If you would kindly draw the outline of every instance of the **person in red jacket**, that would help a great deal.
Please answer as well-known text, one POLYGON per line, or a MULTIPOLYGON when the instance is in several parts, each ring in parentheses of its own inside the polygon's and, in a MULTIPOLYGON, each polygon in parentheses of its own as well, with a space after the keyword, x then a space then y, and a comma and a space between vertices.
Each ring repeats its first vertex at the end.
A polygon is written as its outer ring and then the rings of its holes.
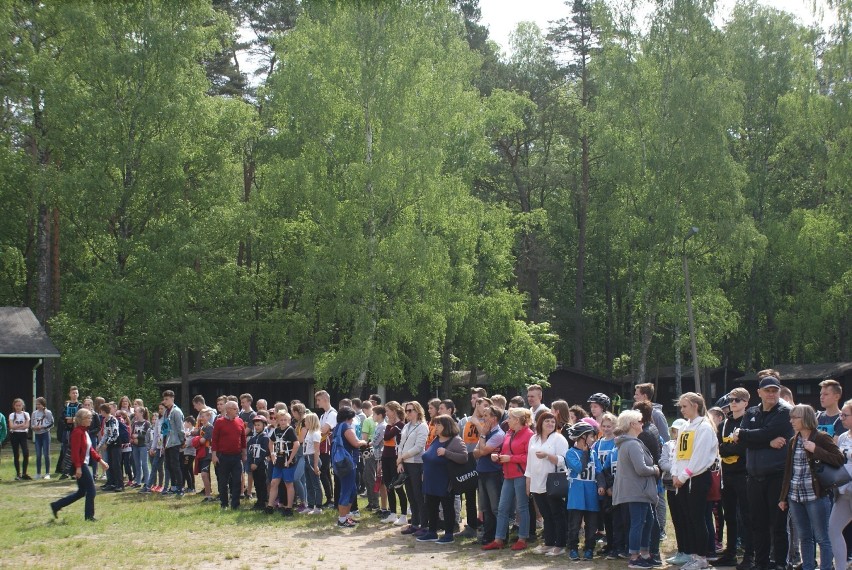
POLYGON ((499 502, 496 533, 493 541, 483 546, 483 550, 495 550, 502 549, 508 535, 510 514, 514 511, 519 525, 519 539, 512 545, 511 550, 524 550, 531 533, 529 511, 529 493, 525 474, 529 443, 533 433, 529 427, 532 417, 530 410, 523 408, 510 408, 508 412, 508 431, 505 436, 500 451, 491 453, 491 460, 502 465, 504 478, 499 502))
POLYGON ((110 467, 101 457, 93 446, 88 432, 88 428, 92 421, 92 411, 81 407, 74 416, 74 427, 70 437, 70 450, 72 464, 78 487, 77 491, 49 504, 53 514, 56 519, 60 510, 85 496, 86 500, 84 513, 86 521, 95 522, 94 502, 96 491, 93 476, 89 466, 91 460, 98 461, 105 471, 110 467))

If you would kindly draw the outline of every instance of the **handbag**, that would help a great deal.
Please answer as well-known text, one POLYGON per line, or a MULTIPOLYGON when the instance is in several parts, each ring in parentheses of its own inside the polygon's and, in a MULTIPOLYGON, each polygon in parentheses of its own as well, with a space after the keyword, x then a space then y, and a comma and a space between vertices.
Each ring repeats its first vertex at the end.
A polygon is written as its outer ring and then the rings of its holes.
POLYGON ((570 482, 565 471, 555 471, 551 473, 548 473, 546 481, 546 493, 548 497, 555 498, 567 498, 568 494, 568 490, 570 486, 570 482))
POLYGON ((721 468, 717 459, 708 471, 710 471, 711 481, 707 496, 707 501, 712 502, 716 502, 721 500, 721 468))
POLYGON ((472 454, 469 452, 466 462, 462 464, 456 463, 453 461, 448 461, 448 469, 450 480, 450 489, 453 494, 461 494, 478 489, 478 473, 476 469, 476 461, 472 454))
POLYGON ((814 473, 820 485, 824 489, 828 489, 835 490, 851 482, 852 482, 852 475, 847 468, 846 464, 837 467, 825 463, 819 460, 814 460, 814 473))

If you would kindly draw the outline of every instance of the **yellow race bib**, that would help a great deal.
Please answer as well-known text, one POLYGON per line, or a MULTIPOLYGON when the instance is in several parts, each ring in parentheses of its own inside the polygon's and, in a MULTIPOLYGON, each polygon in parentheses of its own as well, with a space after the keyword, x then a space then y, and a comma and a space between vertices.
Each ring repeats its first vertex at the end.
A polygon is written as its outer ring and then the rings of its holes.
POLYGON ((683 431, 679 434, 677 443, 676 458, 678 460, 687 460, 691 459, 693 452, 695 435, 696 431, 683 431))

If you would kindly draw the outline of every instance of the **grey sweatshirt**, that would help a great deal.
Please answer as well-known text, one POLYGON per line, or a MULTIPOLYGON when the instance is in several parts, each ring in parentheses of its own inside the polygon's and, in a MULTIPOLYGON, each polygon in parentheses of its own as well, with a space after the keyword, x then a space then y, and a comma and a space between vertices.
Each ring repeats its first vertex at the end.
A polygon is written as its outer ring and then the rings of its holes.
POLYGON ((615 438, 615 444, 617 451, 617 468, 614 481, 613 494, 613 505, 634 502, 656 504, 658 498, 657 491, 656 472, 651 454, 638 438, 626 435, 622 435, 615 438))

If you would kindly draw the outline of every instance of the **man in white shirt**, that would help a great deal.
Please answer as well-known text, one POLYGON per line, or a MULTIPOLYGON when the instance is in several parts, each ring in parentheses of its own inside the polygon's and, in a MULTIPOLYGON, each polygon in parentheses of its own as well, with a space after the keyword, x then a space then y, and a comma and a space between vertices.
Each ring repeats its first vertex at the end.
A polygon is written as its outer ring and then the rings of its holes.
POLYGON ((329 393, 322 390, 315 393, 315 400, 317 408, 323 411, 320 417, 321 442, 320 445, 320 479, 326 498, 326 503, 322 506, 330 507, 334 498, 334 505, 337 500, 339 489, 332 487, 331 464, 331 432, 337 424, 337 411, 331 406, 329 393))
POLYGON ((527 399, 528 404, 533 416, 533 424, 535 424, 538 414, 545 411, 551 411, 542 402, 542 386, 536 384, 528 386, 527 399))

